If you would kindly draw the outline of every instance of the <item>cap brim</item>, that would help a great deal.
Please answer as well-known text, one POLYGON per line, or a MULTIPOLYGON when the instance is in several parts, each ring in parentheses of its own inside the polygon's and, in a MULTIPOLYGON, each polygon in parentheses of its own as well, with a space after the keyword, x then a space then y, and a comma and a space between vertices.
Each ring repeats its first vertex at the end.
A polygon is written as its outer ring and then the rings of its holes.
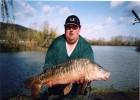
POLYGON ((71 25, 75 25, 80 26, 80 25, 73 23, 68 23, 63 26, 71 25))

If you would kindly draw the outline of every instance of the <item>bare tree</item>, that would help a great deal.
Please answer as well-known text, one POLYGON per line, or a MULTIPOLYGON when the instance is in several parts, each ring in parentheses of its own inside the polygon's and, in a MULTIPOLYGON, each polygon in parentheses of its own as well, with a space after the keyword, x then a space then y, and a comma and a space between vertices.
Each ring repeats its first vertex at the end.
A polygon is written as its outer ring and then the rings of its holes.
POLYGON ((15 20, 14 11, 13 0, 1 0, 1 17, 4 22, 6 19, 7 23, 9 22, 13 22, 12 21, 13 20, 15 20), (10 13, 9 14, 9 10, 11 7, 12 12, 10 13), (10 19, 11 15, 12 16, 12 20, 11 20, 10 19))
POLYGON ((8 48, 11 49, 18 49, 19 47, 19 37, 16 31, 15 32, 15 27, 9 27, 6 32, 6 41, 8 45, 8 48))

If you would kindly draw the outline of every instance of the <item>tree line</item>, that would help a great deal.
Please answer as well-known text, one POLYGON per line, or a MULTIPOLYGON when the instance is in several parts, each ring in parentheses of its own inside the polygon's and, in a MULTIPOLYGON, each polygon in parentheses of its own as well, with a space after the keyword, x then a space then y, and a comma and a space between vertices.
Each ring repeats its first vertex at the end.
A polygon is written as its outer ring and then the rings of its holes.
POLYGON ((10 24, 4 25, 2 28, 1 26, 0 39, 0 52, 4 52, 17 51, 34 50, 46 50, 51 43, 57 36, 56 29, 55 29, 51 27, 49 27, 48 22, 45 22, 43 26, 42 25, 42 30, 39 31, 27 28, 20 26, 19 26, 12 24, 8 25, 10 24))
POLYGON ((138 37, 130 36, 132 35, 127 36, 119 35, 117 36, 112 37, 109 41, 108 39, 108 41, 103 38, 99 38, 98 40, 95 39, 91 40, 87 40, 89 41, 91 45, 99 45, 102 46, 100 45, 104 46, 108 46, 106 45, 111 46, 139 46, 140 44, 140 39, 138 37))

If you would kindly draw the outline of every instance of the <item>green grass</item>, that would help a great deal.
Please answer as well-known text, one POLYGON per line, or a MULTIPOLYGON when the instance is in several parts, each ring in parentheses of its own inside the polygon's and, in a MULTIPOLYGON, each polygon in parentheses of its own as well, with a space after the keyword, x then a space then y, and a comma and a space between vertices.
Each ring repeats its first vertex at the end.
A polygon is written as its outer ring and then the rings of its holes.
POLYGON ((139 87, 135 88, 131 88, 121 89, 117 89, 112 86, 114 85, 112 85, 108 88, 93 88, 92 92, 95 93, 104 94, 114 92, 123 92, 127 93, 134 92, 139 92, 140 87, 139 89, 139 87))

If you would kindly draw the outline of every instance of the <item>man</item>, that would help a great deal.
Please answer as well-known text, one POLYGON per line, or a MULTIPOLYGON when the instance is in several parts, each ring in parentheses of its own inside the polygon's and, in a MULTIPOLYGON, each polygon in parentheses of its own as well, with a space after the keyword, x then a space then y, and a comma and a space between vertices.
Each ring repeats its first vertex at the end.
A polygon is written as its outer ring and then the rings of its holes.
MULTIPOLYGON (((91 60, 94 60, 94 57, 92 49, 90 45, 83 37, 79 35, 81 28, 80 21, 78 17, 74 15, 71 15, 66 19, 64 27, 65 29, 65 34, 62 35, 55 39, 50 46, 46 55, 45 61, 44 70, 52 66, 63 63, 66 61, 81 58, 87 58, 91 60)), ((87 87, 84 94, 79 94, 80 89, 81 90, 83 82, 84 81, 82 77, 78 81, 74 83, 72 90, 66 95, 64 95, 63 90, 66 85, 58 85, 52 86, 54 85, 52 84, 49 85, 53 87, 50 87, 48 89, 48 100, 88 100, 90 92, 90 86, 87 87)))

